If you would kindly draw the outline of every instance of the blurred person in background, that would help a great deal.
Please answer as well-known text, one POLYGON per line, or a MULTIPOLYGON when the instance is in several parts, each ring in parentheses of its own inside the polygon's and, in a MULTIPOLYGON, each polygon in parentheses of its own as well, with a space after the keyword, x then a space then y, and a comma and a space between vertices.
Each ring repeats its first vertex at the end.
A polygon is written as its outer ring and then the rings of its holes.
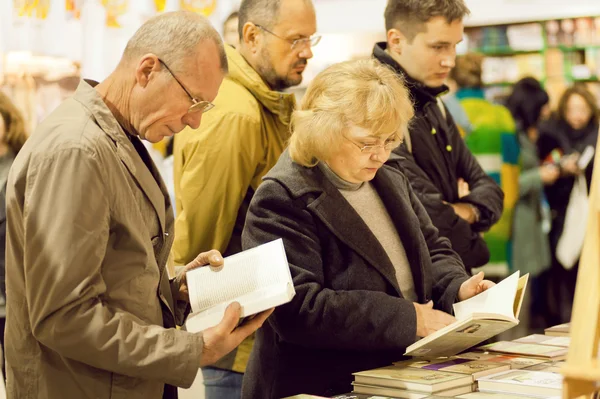
POLYGON ((438 97, 449 89, 444 84, 455 64, 456 46, 463 38, 463 18, 470 12, 463 0, 389 0, 385 12, 387 42, 378 43, 374 46, 373 57, 391 67, 405 79, 415 105, 415 118, 411 123, 404 143, 393 151, 388 163, 407 175, 412 186, 441 235, 449 238, 453 249, 460 255, 468 273, 472 268, 485 265, 489 260, 490 254, 482 234, 497 222, 502 214, 503 194, 497 183, 487 175, 466 146, 452 117, 438 97))
MULTIPOLYGON (((321 39, 316 34, 316 14, 311 0, 243 0, 239 10, 239 35, 241 42, 237 49, 225 45, 230 70, 214 102, 216 108, 204 117, 200 128, 186 128, 176 137, 174 145, 174 177, 177 219, 175 225, 176 235, 173 249, 176 263, 185 264, 195 257, 195 251, 214 248, 229 256, 241 251, 241 236, 249 203, 262 178, 276 162, 287 144, 290 118, 296 104, 294 94, 282 91, 301 83, 308 60, 312 58, 312 47, 321 39)), ((214 366, 202 369, 207 399, 239 399, 243 375, 254 340, 250 337, 237 349, 214 366)))
POLYGON ((0 92, 0 296, 0 343, 2 351, 0 355, 0 362, 2 369, 3 377, 6 378, 4 366, 4 339, 5 321, 6 313, 5 308, 6 300, 5 277, 6 226, 6 186, 9 170, 16 156, 25 142, 28 136, 25 126, 25 122, 21 113, 12 102, 4 93, 0 92))
POLYGON ((312 81, 298 111, 294 112, 290 144, 258 189, 251 203, 243 236, 243 246, 247 249, 279 238, 283 239, 296 293, 291 302, 278 309, 258 333, 244 382, 243 399, 276 399, 302 393, 329 397, 351 391, 352 373, 388 365, 401 359, 407 346, 454 321, 450 314, 453 302, 465 300, 494 285, 482 275, 469 276, 447 238, 440 236, 412 189, 406 176, 384 163, 404 137, 414 110, 402 80, 394 71, 374 60, 360 60, 336 64, 323 71, 312 81))
POLYGON ((519 177, 518 200, 515 207, 512 225, 512 266, 514 270, 520 270, 521 274, 530 273, 529 287, 521 311, 521 323, 514 329, 517 336, 526 335, 530 332, 541 332, 545 326, 546 305, 552 293, 548 291, 549 271, 551 263, 551 256, 548 237, 549 226, 548 213, 544 206, 544 187, 552 185, 560 175, 560 169, 554 164, 542 165, 537 153, 538 129, 539 123, 548 117, 550 113, 548 95, 536 79, 529 77, 517 81, 505 104, 511 112, 516 124, 520 149, 520 157, 521 173, 519 177))
POLYGON ((227 18, 223 24, 223 37, 224 43, 233 47, 236 48, 238 47, 240 42, 238 26, 239 22, 239 12, 235 11, 230 14, 227 18))
MULTIPOLYGON (((578 163, 578 158, 589 145, 595 150, 598 134, 599 113, 597 100, 584 85, 575 85, 564 92, 560 99, 557 111, 550 120, 540 125, 540 136, 538 142, 538 150, 540 158, 551 163, 560 157, 561 176, 554 184, 546 187, 545 192, 551 211, 552 220, 550 234, 550 244, 552 256, 551 283, 553 299, 550 304, 548 324, 553 325, 569 321, 570 319, 578 267, 578 253, 572 264, 563 264, 558 254, 561 240, 566 239, 569 243, 569 237, 574 237, 573 231, 585 228, 578 223, 566 224, 568 211, 571 206, 577 211, 581 202, 576 200, 589 192, 594 162, 592 157, 582 171, 578 163), (577 192, 583 191, 583 195, 572 197, 573 192, 577 187, 577 192), (582 185, 587 186, 581 190, 582 185)), ((580 236, 579 242, 571 242, 569 246, 577 248, 584 237, 580 236)), ((586 204, 587 199, 581 198, 586 204)))
POLYGON ((473 128, 466 112, 456 94, 459 88, 457 83, 453 78, 451 74, 446 80, 446 84, 448 88, 448 92, 441 97, 444 104, 454 120, 462 138, 464 138, 472 132, 473 128))
POLYGON ((518 162, 519 146, 515 130, 515 124, 509 111, 505 106, 493 104, 485 99, 482 78, 482 70, 483 56, 478 54, 471 53, 457 57, 455 66, 450 73, 450 78, 454 80, 458 87, 455 95, 468 117, 472 127, 472 131, 465 139, 467 147, 475 157, 483 169, 501 188, 504 194, 504 207, 501 218, 484 234, 484 238, 490 252, 490 263, 505 267, 510 271, 511 233, 514 207, 518 197, 518 189, 519 169, 518 162))

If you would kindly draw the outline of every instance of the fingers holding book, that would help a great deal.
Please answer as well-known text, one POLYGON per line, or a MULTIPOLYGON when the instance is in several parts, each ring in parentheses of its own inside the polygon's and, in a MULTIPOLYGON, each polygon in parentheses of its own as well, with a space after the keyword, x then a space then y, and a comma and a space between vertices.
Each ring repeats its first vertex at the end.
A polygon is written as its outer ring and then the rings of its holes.
POLYGON ((416 311, 417 323, 417 336, 421 337, 425 337, 451 324, 457 320, 454 317, 444 312, 434 309, 433 308, 433 301, 430 301, 426 304, 413 303, 416 311))
POLYGON ((227 308, 221 322, 217 325, 208 329, 203 332, 204 346, 202 357, 200 361, 200 368, 214 363, 237 347, 244 339, 260 328, 273 311, 273 308, 257 314, 253 318, 245 320, 242 324, 238 326, 241 314, 241 305, 237 302, 233 302, 227 308))

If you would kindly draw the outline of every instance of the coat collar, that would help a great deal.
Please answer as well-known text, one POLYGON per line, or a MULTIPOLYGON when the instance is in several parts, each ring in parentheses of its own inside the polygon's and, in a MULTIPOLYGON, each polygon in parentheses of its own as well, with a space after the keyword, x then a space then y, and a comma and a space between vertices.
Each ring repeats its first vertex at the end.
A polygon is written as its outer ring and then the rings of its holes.
MULTIPOLYGON (((395 269, 382 246, 360 216, 344 198, 337 188, 332 184, 318 167, 307 168, 293 162, 286 149, 276 165, 264 178, 277 181, 286 187, 292 198, 297 199, 305 195, 314 197, 307 206, 328 228, 336 237, 365 259, 370 265, 378 270, 396 291, 398 295, 402 296, 397 280, 395 269)), ((407 222, 411 216, 416 217, 405 199, 401 198, 392 175, 400 172, 384 166, 376 175, 372 182, 397 228, 408 257, 414 279, 415 289, 419 299, 423 299, 427 290, 424 286, 429 283, 424 280, 424 261, 418 251, 419 246, 417 240, 418 234, 411 234, 407 222)))
POLYGON ((131 140, 141 141, 138 137, 131 137, 125 132, 103 100, 98 91, 93 88, 98 83, 91 81, 81 81, 76 91, 73 98, 89 110, 98 125, 111 140, 115 143, 117 155, 121 160, 151 203, 155 210, 163 233, 167 232, 166 208, 168 195, 166 188, 160 178, 156 179, 153 175, 159 176, 159 172, 152 163, 152 173, 144 163, 131 140))
POLYGON ((290 121, 291 115, 295 107, 296 103, 294 94, 280 92, 271 90, 258 73, 253 69, 242 55, 237 50, 230 46, 225 46, 229 67, 229 73, 228 77, 232 80, 237 82, 249 90, 256 99, 267 109, 278 117, 283 124, 288 125, 290 121))
POLYGON ((375 44, 373 51, 373 57, 382 63, 389 66, 404 78, 406 85, 410 92, 416 108, 417 110, 421 110, 429 103, 436 103, 438 96, 448 92, 449 88, 445 85, 439 87, 431 88, 416 80, 409 76, 399 63, 394 60, 391 55, 386 52, 387 44, 386 42, 380 42, 375 44))

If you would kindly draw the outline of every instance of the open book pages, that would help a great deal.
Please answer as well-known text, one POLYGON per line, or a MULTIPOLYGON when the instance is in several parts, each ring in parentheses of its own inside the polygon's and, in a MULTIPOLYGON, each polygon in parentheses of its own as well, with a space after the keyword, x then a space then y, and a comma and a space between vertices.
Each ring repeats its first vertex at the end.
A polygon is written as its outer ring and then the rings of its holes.
POLYGON ((490 376, 484 377, 478 380, 479 390, 483 392, 510 393, 543 398, 560 395, 562 390, 563 377, 559 374, 546 372, 522 370, 512 370, 490 376))
POLYGON ((210 267, 203 267, 187 272, 187 280, 191 305, 193 313, 186 323, 187 330, 194 332, 201 331, 216 325, 222 320, 226 307, 231 303, 235 301, 240 303, 242 309, 241 316, 246 317, 288 302, 293 298, 295 292, 282 240, 279 239, 225 258, 223 267, 217 270, 210 267))
POLYGON ((405 355, 431 358, 436 357, 455 355, 513 327, 519 323, 518 318, 528 279, 528 275, 520 277, 518 271, 493 287, 474 297, 454 305, 454 309, 457 321, 416 342, 407 348, 405 355))

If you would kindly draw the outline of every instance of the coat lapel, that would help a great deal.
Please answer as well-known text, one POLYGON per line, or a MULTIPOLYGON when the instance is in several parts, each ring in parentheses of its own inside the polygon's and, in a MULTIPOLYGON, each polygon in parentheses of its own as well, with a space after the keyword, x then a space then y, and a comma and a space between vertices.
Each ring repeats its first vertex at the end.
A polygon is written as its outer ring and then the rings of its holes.
POLYGON ((426 281, 425 264, 420 252, 421 243, 416 239, 421 236, 419 221, 411 207, 410 198, 402 198, 401 193, 403 192, 391 178, 390 173, 385 167, 377 172, 376 178, 372 182, 386 208, 398 232, 403 245, 405 249, 412 272, 416 294, 420 301, 423 301, 428 291, 426 286, 431 284, 431 281, 426 281))
POLYGON ((336 236, 380 272, 394 288, 400 297, 402 297, 397 280, 394 267, 382 246, 360 216, 335 188, 324 178, 325 191, 314 201, 308 206, 332 232, 336 236))

